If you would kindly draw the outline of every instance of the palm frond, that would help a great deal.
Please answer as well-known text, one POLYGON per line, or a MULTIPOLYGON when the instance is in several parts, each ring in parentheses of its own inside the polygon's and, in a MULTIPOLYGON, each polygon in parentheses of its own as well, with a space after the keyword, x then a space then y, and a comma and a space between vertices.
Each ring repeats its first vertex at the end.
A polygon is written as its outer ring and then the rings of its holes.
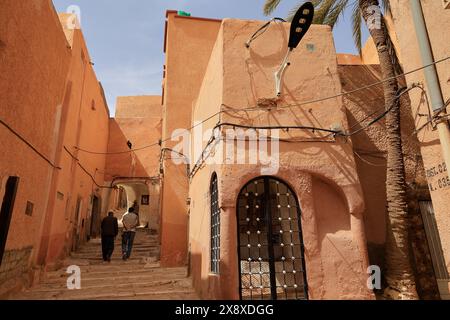
POLYGON ((264 5, 263 11, 266 16, 270 15, 278 6, 281 1, 282 0, 266 0, 266 1, 264 5))
POLYGON ((362 15, 361 10, 358 4, 355 4, 353 9, 352 18, 352 31, 354 43, 359 52, 360 56, 362 53, 362 33, 361 29, 362 25, 362 15))
MULTIPOLYGON (((328 12, 331 8, 333 4, 336 0, 311 0, 313 1, 309 1, 314 5, 315 9, 315 13, 313 23, 316 24, 323 24, 328 12)), ((287 18, 288 21, 291 21, 298 10, 304 3, 306 1, 303 1, 297 5, 289 11, 287 18)))
POLYGON ((287 21, 292 22, 293 19, 296 13, 303 3, 300 3, 290 10, 286 19, 287 21))
POLYGON ((338 0, 340 1, 335 1, 334 5, 327 15, 325 19, 324 23, 334 28, 340 17, 342 17, 347 6, 349 2, 349 0, 338 0))
POLYGON ((332 9, 334 4, 335 4, 336 0, 322 0, 324 1, 320 1, 316 6, 315 5, 316 9, 314 18, 313 23, 318 24, 324 24, 326 19, 328 15, 332 9))

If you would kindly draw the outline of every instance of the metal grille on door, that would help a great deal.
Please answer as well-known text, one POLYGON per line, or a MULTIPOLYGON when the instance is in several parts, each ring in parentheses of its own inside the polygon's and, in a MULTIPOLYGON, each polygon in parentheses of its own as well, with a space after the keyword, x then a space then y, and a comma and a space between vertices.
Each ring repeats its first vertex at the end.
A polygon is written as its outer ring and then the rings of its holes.
POLYGON ((253 181, 246 185, 239 195, 238 206, 240 278, 240 292, 242 300, 291 299, 307 299, 307 290, 300 216, 300 209, 295 194, 286 184, 273 178, 264 177, 253 181))

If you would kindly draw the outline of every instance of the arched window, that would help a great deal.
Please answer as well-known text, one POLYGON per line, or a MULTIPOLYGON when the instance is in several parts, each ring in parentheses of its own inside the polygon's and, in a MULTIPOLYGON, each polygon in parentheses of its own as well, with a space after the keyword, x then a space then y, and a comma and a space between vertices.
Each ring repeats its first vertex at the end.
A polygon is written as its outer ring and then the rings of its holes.
POLYGON ((217 274, 219 273, 220 255, 220 211, 218 195, 218 182, 217 175, 214 173, 211 180, 210 190, 211 208, 211 272, 217 274))

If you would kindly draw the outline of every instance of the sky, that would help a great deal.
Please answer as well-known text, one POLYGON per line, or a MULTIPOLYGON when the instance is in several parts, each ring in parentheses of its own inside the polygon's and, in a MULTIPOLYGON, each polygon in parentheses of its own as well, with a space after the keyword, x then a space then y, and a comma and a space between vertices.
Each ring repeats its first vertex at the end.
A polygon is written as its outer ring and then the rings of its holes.
MULTIPOLYGON (((111 116, 115 115, 115 104, 117 96, 148 95, 160 95, 164 58, 163 47, 166 10, 181 10, 190 13, 194 16, 212 18, 234 18, 268 20, 272 17, 286 17, 288 13, 298 2, 297 0, 285 0, 281 2, 277 10, 269 17, 263 15, 262 10, 265 0, 226 0, 222 1, 214 0, 53 0, 54 6, 58 12, 66 12, 70 6, 78 6, 80 10, 81 27, 89 50, 97 77, 104 87, 111 116)), ((338 53, 356 53, 351 34, 350 22, 351 18, 351 12, 348 8, 346 13, 334 30, 335 44, 338 53)))

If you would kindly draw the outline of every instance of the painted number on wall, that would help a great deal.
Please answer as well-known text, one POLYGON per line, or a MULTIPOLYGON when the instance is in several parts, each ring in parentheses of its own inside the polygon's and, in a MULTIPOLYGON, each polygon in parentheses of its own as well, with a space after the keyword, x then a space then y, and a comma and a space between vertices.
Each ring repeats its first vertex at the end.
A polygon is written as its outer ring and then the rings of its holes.
POLYGON ((426 170, 426 175, 429 182, 429 187, 431 192, 436 191, 441 189, 445 189, 450 187, 450 177, 448 176, 446 164, 442 163, 426 170))

